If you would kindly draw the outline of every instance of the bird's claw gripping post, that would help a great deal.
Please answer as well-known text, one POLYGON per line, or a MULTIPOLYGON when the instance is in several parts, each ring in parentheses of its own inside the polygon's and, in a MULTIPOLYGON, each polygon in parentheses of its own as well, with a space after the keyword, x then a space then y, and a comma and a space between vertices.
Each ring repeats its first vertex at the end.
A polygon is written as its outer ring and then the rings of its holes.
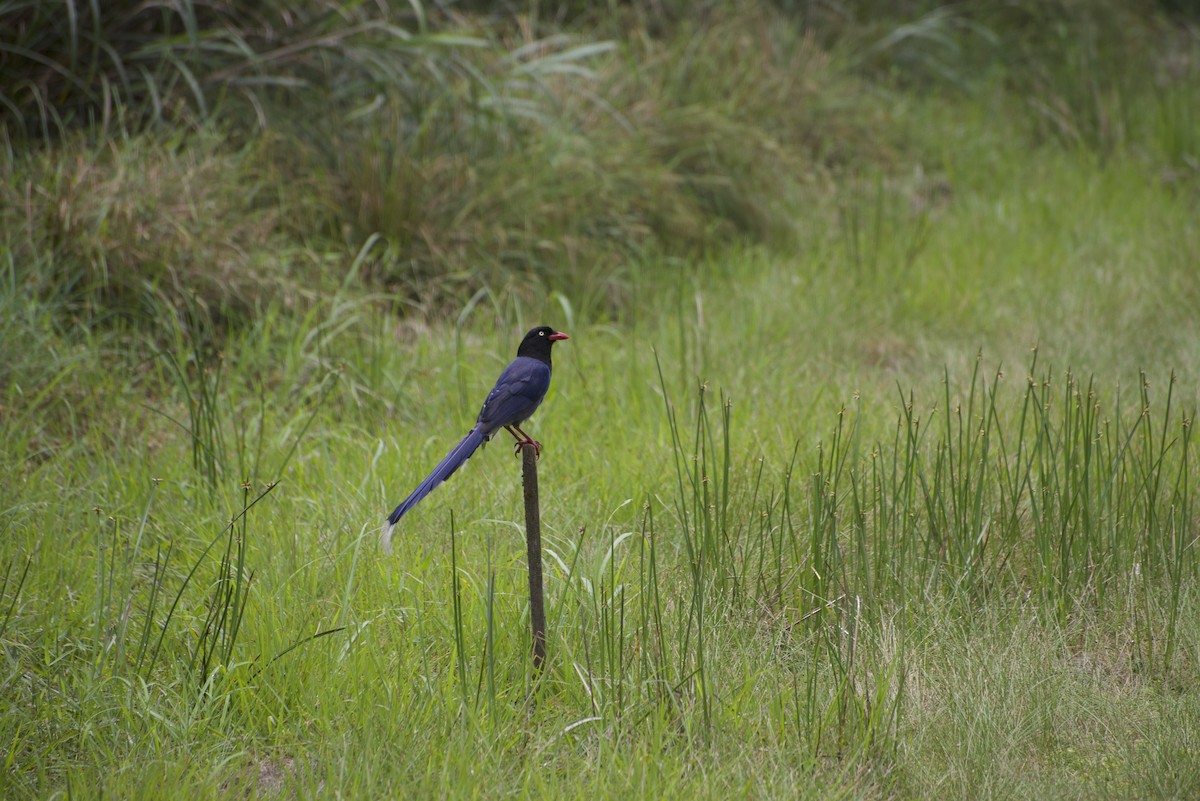
POLYGON ((520 456, 524 446, 531 445, 534 447, 535 454, 535 458, 540 459, 540 453, 541 447, 540 442, 530 439, 528 440, 518 440, 514 445, 514 455, 518 457, 520 456))
POLYGON ((517 426, 505 426, 505 428, 516 440, 514 447, 514 456, 520 457, 524 445, 533 445, 535 453, 535 458, 540 459, 540 453, 541 447, 540 442, 535 440, 517 426))

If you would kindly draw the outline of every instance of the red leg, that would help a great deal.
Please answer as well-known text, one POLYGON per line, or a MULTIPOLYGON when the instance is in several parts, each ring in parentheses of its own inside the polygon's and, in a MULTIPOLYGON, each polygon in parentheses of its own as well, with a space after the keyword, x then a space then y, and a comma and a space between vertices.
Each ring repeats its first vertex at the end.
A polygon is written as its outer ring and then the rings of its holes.
POLYGON ((519 455, 522 447, 527 444, 532 444, 535 449, 535 454, 539 459, 541 446, 539 442, 535 440, 517 426, 513 425, 505 425, 504 427, 517 441, 514 448, 515 455, 519 455))

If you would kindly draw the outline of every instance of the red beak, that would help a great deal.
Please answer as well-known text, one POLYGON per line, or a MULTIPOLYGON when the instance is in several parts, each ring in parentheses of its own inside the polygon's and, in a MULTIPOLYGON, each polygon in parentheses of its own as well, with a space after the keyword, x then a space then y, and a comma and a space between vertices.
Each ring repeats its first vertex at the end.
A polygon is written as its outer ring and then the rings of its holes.
POLYGON ((548 340, 551 341, 568 340, 569 336, 565 333, 561 332, 556 332, 549 335, 548 340))

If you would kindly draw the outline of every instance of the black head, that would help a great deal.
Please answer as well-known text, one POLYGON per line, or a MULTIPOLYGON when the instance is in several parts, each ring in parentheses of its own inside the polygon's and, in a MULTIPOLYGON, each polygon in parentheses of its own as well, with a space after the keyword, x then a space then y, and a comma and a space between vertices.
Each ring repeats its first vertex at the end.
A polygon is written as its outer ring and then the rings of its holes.
POLYGON ((549 364, 551 360, 551 345, 556 341, 569 339, 568 335, 548 326, 540 326, 529 331, 523 339, 518 349, 517 355, 538 359, 549 364))

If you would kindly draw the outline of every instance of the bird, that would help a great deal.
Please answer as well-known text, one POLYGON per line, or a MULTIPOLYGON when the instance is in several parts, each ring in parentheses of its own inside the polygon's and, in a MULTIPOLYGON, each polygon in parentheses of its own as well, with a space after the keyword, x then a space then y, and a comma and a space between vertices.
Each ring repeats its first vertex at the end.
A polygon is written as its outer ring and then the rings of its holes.
POLYGON ((401 518, 434 489, 450 477, 483 443, 488 441, 502 427, 516 438, 515 450, 518 454, 523 446, 532 445, 540 458, 541 445, 519 427, 528 420, 544 399, 551 381, 551 349, 554 342, 568 340, 569 335, 545 325, 532 329, 523 338, 518 348, 516 357, 503 371, 482 406, 475 425, 435 468, 389 516, 382 538, 383 551, 389 551, 393 530, 401 518))

